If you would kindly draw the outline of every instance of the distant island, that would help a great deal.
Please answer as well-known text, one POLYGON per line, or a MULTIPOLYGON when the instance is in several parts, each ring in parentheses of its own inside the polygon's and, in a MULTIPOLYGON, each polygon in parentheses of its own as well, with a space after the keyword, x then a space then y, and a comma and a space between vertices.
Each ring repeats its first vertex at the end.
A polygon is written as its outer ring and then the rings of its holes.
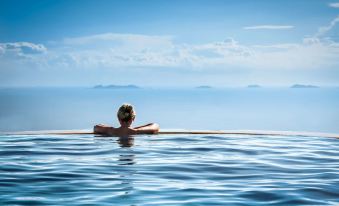
POLYGON ((259 85, 254 84, 252 85, 248 85, 247 88, 261 88, 261 86, 259 85))
POLYGON ((138 89, 141 88, 135 85, 97 85, 92 88, 97 89, 138 89))
POLYGON ((312 85, 305 85, 299 84, 295 84, 290 87, 291 88, 320 88, 318 86, 312 85))
POLYGON ((212 89, 212 87, 211 86, 204 85, 196 87, 196 89, 212 89))

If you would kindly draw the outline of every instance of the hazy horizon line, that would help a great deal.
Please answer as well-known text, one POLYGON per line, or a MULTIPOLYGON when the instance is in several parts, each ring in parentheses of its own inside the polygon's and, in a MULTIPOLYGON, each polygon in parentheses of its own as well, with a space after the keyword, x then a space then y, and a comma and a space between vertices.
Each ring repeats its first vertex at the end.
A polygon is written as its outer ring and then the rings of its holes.
POLYGON ((185 89, 189 88, 194 89, 210 89, 243 88, 255 89, 266 88, 291 88, 296 85, 307 88, 309 85, 309 87, 318 88, 339 88, 339 85, 328 85, 312 84, 308 84, 294 83, 296 84, 280 85, 270 85, 256 84, 238 85, 234 85, 218 86, 206 84, 186 86, 176 86, 172 85, 168 86, 150 85, 146 86, 135 84, 106 84, 84 85, 63 85, 65 86, 57 85, 32 85, 26 86, 22 85, 14 86, 0 86, 0 89, 9 89, 32 88, 78 88, 99 89, 125 89, 129 90, 138 89, 150 89, 154 88, 155 89, 160 88, 158 89, 174 88, 181 89, 179 88, 185 89), (139 88, 104 88, 112 85, 115 86, 136 86, 139 88), (104 86, 103 87, 103 88, 96 88, 94 87, 100 85, 104 86))

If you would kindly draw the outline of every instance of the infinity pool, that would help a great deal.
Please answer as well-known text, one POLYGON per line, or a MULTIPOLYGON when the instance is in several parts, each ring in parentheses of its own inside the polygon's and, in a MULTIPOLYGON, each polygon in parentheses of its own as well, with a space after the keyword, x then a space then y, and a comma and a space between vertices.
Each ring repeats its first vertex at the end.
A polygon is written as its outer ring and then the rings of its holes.
POLYGON ((323 205, 335 205, 339 203, 339 139, 321 137, 221 135, 204 136, 198 135, 169 135, 139 136, 128 140, 111 137, 100 137, 92 135, 0 135, 0 205, 253 205, 266 203, 286 205, 306 204, 323 205))

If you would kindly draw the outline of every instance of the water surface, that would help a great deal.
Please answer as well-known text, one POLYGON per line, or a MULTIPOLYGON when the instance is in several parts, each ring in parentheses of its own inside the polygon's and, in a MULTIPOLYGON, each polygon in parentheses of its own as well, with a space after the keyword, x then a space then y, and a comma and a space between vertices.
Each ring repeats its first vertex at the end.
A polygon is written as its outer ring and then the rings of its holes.
POLYGON ((151 122, 158 122, 163 129, 179 128, 186 129, 227 130, 278 130, 339 133, 339 88, 331 88, 300 89, 278 88, 243 89, 239 88, 217 89, 104 89, 79 88, 19 88, 15 89, 0 89, 0 131, 44 130, 67 129, 88 129, 99 122, 117 126, 116 112, 121 104, 125 102, 131 103, 135 106, 137 113, 135 125, 151 122))
POLYGON ((96 137, 92 135, 0 135, 0 201, 2 205, 254 205, 266 203, 285 205, 307 204, 320 205, 337 205, 339 193, 339 139, 319 137, 221 135, 204 136, 200 135, 170 135, 140 136, 130 139, 121 139, 113 137, 96 137))

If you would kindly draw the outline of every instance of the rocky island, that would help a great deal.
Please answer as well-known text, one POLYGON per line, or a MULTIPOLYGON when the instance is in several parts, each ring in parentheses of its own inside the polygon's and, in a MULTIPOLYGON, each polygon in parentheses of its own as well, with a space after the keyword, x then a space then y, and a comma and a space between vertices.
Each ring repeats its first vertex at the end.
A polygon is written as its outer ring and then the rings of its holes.
POLYGON ((261 88, 261 86, 256 84, 251 84, 253 85, 248 85, 247 88, 261 88))
POLYGON ((320 88, 318 86, 312 85, 307 85, 299 84, 295 84, 290 87, 291 88, 320 88))
POLYGON ((141 88, 135 85, 97 85, 92 88, 97 89, 138 89, 141 88))
POLYGON ((196 87, 196 89, 212 89, 212 87, 207 85, 204 85, 196 87))

